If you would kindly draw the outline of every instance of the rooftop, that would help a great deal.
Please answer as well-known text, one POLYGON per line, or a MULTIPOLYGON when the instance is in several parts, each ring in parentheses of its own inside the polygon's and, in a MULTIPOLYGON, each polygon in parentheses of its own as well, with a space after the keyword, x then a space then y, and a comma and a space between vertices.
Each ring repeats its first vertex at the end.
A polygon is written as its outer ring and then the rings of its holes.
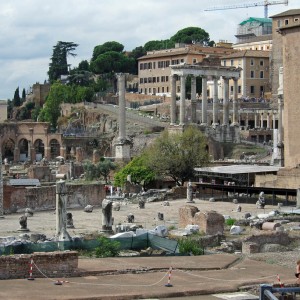
POLYGON ((271 23, 272 23, 272 20, 269 18, 260 18, 252 17, 248 18, 247 20, 245 20, 238 25, 244 25, 248 23, 254 22, 258 22, 262 24, 271 23))
POLYGON ((285 17, 287 16, 300 15, 300 9, 293 9, 286 11, 272 16, 269 18, 285 17))
POLYGON ((248 57, 268 58, 269 58, 270 54, 270 51, 260 50, 241 50, 239 51, 222 57, 223 59, 230 58, 248 57))

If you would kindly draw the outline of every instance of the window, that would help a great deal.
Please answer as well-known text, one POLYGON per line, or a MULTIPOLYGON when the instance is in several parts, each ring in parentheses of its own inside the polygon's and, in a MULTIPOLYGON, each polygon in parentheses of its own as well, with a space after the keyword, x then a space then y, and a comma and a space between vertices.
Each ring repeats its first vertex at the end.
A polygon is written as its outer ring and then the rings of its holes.
POLYGON ((142 85, 143 81, 143 78, 140 78, 140 82, 142 85))
POLYGON ((148 83, 151 83, 152 82, 152 78, 150 76, 148 79, 148 83))
POLYGON ((169 67, 170 63, 170 61, 167 61, 165 62, 166 64, 165 63, 166 67, 169 67))
POLYGON ((162 93, 164 93, 164 87, 162 87, 162 93))
POLYGON ((144 68, 146 71, 147 67, 147 63, 144 63, 144 68))
POLYGON ((223 66, 226 66, 226 60, 223 61, 223 66))
POLYGON ((254 59, 251 59, 250 61, 250 65, 253 66, 254 66, 254 59))
POLYGON ((193 58, 193 64, 197 63, 197 59, 193 58))
POLYGON ((152 69, 152 63, 150 63, 152 62, 148 63, 148 69, 152 69))
POLYGON ((151 94, 151 88, 149 88, 149 94, 151 94))
POLYGON ((299 18, 294 18, 294 22, 298 22, 299 20, 299 18))
POLYGON ((156 83, 156 77, 153 77, 152 79, 153 83, 156 83))
POLYGON ((157 68, 156 67, 156 62, 153 62, 153 69, 157 68))
POLYGON ((169 91, 169 87, 167 87, 167 92, 166 90, 167 94, 169 91))
POLYGON ((158 93, 160 93, 160 87, 157 88, 158 93))
POLYGON ((161 82, 165 82, 165 76, 161 76, 161 82))
POLYGON ((184 59, 181 59, 181 63, 184 63, 184 59))
POLYGON ((144 83, 147 83, 147 78, 144 78, 144 83))
POLYGON ((255 90, 255 87, 254 86, 250 86, 250 93, 253 94, 254 94, 255 90))
POLYGON ((238 86, 238 92, 240 95, 241 91, 241 86, 238 86))
POLYGON ((264 66, 264 60, 260 60, 260 66, 264 66))
POLYGON ((234 60, 231 60, 231 66, 234 66, 234 60))
POLYGON ((141 63, 140 66, 140 70, 143 70, 143 63, 141 63))
POLYGON ((252 70, 251 69, 250 76, 252 78, 256 77, 255 76, 255 72, 252 70))
POLYGON ((167 83, 169 81, 169 77, 167 76, 165 78, 167 83))
POLYGON ((230 92, 233 93, 233 86, 230 86, 230 92))
POLYGON ((260 71, 260 78, 264 78, 264 71, 260 71))
POLYGON ((285 18, 284 23, 286 27, 289 23, 289 20, 287 19, 286 20, 285 18))
POLYGON ((264 86, 260 86, 260 95, 263 96, 264 94, 264 86))
POLYGON ((157 82, 160 82, 160 77, 157 77, 157 82))

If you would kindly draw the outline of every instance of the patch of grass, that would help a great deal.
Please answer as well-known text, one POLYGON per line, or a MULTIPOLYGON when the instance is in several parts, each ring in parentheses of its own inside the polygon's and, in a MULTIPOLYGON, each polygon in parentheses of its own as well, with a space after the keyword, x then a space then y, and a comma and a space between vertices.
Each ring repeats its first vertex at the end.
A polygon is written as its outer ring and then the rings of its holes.
POLYGON ((225 220, 225 224, 228 226, 231 226, 235 224, 236 220, 237 219, 230 218, 225 220))
POLYGON ((204 254, 204 249, 202 245, 200 240, 193 239, 192 237, 186 237, 178 240, 178 246, 179 252, 183 254, 202 255, 204 254))

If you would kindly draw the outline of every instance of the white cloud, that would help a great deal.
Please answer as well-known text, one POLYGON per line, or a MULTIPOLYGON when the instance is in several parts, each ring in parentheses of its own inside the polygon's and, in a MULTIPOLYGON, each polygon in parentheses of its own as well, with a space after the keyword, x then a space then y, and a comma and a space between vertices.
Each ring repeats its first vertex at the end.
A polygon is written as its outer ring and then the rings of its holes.
MULTIPOLYGON (((68 60, 74 66, 80 61, 84 59, 90 60, 94 47, 107 41, 117 41, 123 44, 127 50, 143 45, 150 40, 161 40, 169 38, 179 30, 190 26, 201 27, 209 33, 212 40, 219 41, 220 39, 235 42, 235 34, 238 23, 251 16, 263 17, 264 7, 216 11, 204 11, 204 9, 212 6, 241 4, 240 0, 196 0, 125 0, 55 0, 44 2, 36 0, 16 0, 12 1, 0 1, 0 57, 1 61, 0 76, 0 99, 7 99, 13 96, 15 89, 19 86, 21 90, 28 87, 37 81, 42 82, 46 79, 50 59, 53 47, 58 41, 65 41, 78 43, 77 58, 68 60)), ((299 8, 296 3, 299 0, 290 0, 288 8, 282 5, 268 6, 270 15, 294 8, 299 8)), ((242 3, 254 3, 254 0, 246 0, 242 3)))

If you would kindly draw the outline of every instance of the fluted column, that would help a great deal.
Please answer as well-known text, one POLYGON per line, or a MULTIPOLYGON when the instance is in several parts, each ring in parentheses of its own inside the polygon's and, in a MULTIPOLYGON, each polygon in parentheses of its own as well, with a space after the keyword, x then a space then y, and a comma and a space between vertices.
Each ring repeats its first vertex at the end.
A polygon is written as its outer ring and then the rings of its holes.
POLYGON ((197 122, 196 117, 196 103, 197 105, 196 98, 196 77, 192 76, 191 79, 191 121, 192 123, 196 123, 197 122))
POLYGON ((202 77, 202 121, 201 125, 207 125, 207 77, 202 77))
POLYGON ((218 122, 218 78, 216 77, 214 77, 213 81, 214 81, 213 98, 213 124, 214 126, 219 125, 218 122))
POLYGON ((185 106, 186 88, 186 77, 185 75, 181 75, 180 79, 181 87, 180 104, 180 125, 184 125, 185 123, 185 106))
POLYGON ((126 137, 126 125, 125 116, 126 112, 125 105, 125 74, 121 73, 117 74, 118 83, 119 101, 119 139, 120 141, 125 139, 126 137))
POLYGON ((229 124, 229 79, 227 78, 223 78, 224 87, 223 92, 223 125, 228 126, 229 124))
POLYGON ((233 90, 233 113, 232 126, 236 126, 238 125, 237 118, 238 120, 237 114, 238 116, 238 105, 237 101, 238 91, 238 80, 239 79, 235 78, 232 80, 234 81, 233 90))
POLYGON ((173 75, 171 77, 171 99, 170 116, 170 123, 171 125, 175 125, 176 123, 176 77, 177 76, 173 75))

